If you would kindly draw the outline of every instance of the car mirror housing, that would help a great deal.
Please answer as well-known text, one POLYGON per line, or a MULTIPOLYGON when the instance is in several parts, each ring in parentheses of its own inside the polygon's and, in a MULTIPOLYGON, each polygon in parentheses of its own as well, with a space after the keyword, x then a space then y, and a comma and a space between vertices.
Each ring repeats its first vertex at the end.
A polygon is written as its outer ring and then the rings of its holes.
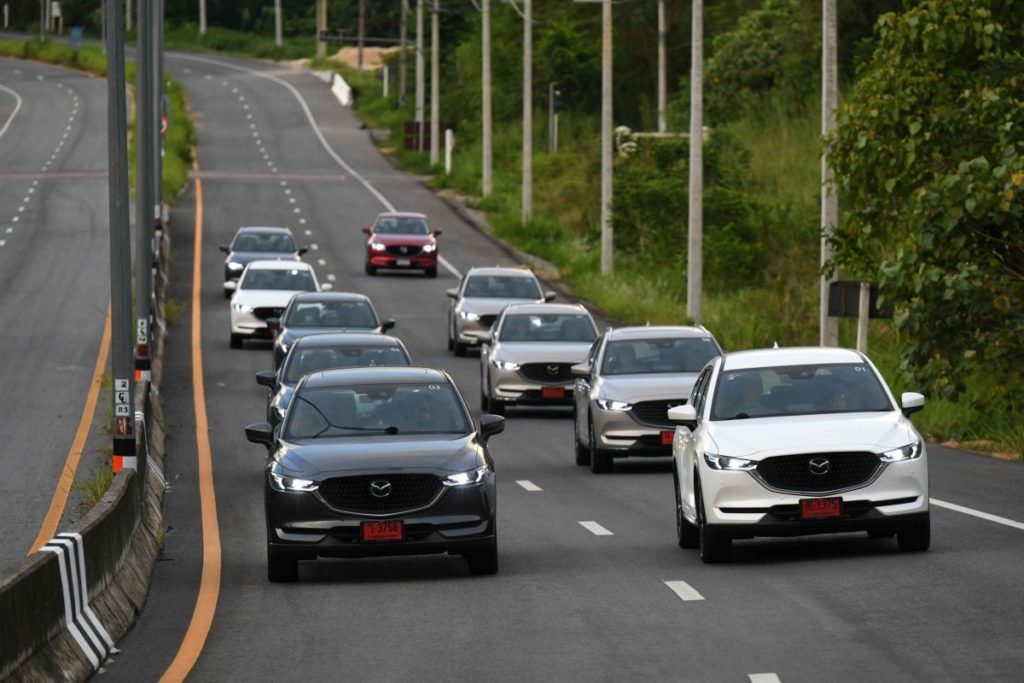
POLYGON ((300 256, 304 255, 309 252, 309 248, 307 247, 302 247, 297 250, 297 254, 300 256))
POLYGON ((224 289, 228 291, 234 291, 237 289, 238 283, 232 280, 224 282, 224 289))
POLYGON ((925 402, 925 396, 916 392, 903 392, 901 398, 901 406, 903 415, 909 417, 910 415, 923 409, 925 402))
POLYGON ((279 328, 281 324, 281 321, 279 317, 271 317, 266 319, 266 323, 269 330, 275 330, 279 328))
POLYGON ((581 364, 574 365, 570 368, 571 374, 575 377, 584 379, 589 378, 591 371, 590 365, 585 363, 579 363, 581 364))
POLYGON ((496 415, 484 413, 480 417, 480 422, 479 433, 481 437, 485 442, 492 436, 504 431, 505 427, 505 418, 496 415))
POLYGON ((689 428, 691 431, 696 428, 697 416, 695 408, 692 405, 686 404, 673 407, 668 410, 667 416, 670 421, 679 425, 689 428))
POLYGON ((256 373, 256 380, 259 385, 273 389, 276 385, 276 374, 272 371, 261 371, 256 373))
POLYGON ((228 245, 219 245, 219 250, 224 253, 230 253, 230 246, 228 245))
POLYGON ((557 295, 555 291, 549 290, 544 290, 544 302, 550 302, 556 299, 557 295))
POLYGON ((458 295, 458 291, 457 288, 450 288, 446 290, 446 296, 449 298, 456 299, 458 295))
POLYGON ((273 428, 268 422, 261 422, 248 425, 245 430, 246 437, 250 442, 262 444, 268 447, 273 446, 273 428))
POLYGON ((439 229, 436 229, 432 231, 433 236, 435 237, 439 237, 442 233, 443 232, 439 229))
POLYGON ((371 229, 369 226, 365 226, 361 228, 361 232, 365 234, 370 235, 371 233, 371 229))
POLYGON ((382 333, 386 332, 392 329, 396 326, 396 321, 393 319, 388 319, 381 322, 380 329, 382 333))

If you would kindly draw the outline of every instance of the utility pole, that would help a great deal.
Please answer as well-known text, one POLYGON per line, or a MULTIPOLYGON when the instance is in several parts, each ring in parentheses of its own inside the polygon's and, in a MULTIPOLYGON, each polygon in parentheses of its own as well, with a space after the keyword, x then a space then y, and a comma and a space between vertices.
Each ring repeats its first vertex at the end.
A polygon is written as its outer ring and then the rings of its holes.
POLYGON ((130 31, 133 26, 133 21, 132 0, 125 0, 125 27, 126 33, 130 31))
POLYGON ((107 2, 105 17, 105 29, 107 62, 109 199, 111 316, 111 361, 113 381, 112 397, 114 418, 112 463, 115 473, 124 466, 135 467, 136 457, 134 388, 132 378, 131 313, 131 265, 126 102, 124 50, 124 26, 123 7, 120 1, 107 2))
POLYGON ((207 15, 206 0, 199 0, 199 32, 200 36, 204 36, 207 32, 207 15))
POLYGON ((164 98, 164 52, 163 48, 164 36, 165 0, 155 0, 156 20, 154 31, 154 58, 153 121, 154 168, 153 181, 154 220, 151 235, 154 239, 153 248, 155 254, 159 257, 160 241, 156 239, 158 232, 163 230, 162 174, 163 164, 163 137, 161 126, 164 98))
POLYGON ((482 0, 482 193, 485 198, 493 192, 493 147, 492 116, 491 77, 491 41, 490 18, 490 0, 482 0))
POLYGON ((275 0, 274 4, 275 14, 275 44, 278 48, 283 47, 283 21, 281 0, 275 0))
POLYGON ((425 95, 424 32, 423 9, 424 0, 417 0, 416 23, 415 98, 415 118, 417 129, 417 147, 419 152, 424 152, 424 136, 425 132, 424 119, 425 95))
POLYGON ((440 0, 433 0, 432 8, 431 65, 431 119, 430 128, 431 132, 430 155, 430 162, 431 166, 437 165, 439 161, 440 133, 439 68, 439 51, 440 47, 439 28, 439 18, 440 0))
MULTIPOLYGON (((823 22, 822 51, 822 135, 827 137, 836 125, 835 111, 837 106, 838 89, 837 80, 837 35, 836 0, 823 0, 822 14, 823 22)), ((832 256, 831 247, 829 243, 838 221, 838 198, 832 183, 833 177, 826 148, 821 157, 821 265, 823 269, 832 256)), ((830 279, 822 273, 820 282, 819 345, 824 346, 838 346, 838 319, 828 317, 828 299, 830 279)))
POLYGON ((613 114, 612 101, 612 7, 611 0, 602 0, 602 86, 601 131, 602 142, 601 157, 601 273, 610 274, 613 268, 613 255, 614 241, 611 206, 613 192, 612 139, 612 118, 613 114))
POLYGON ((532 0, 524 0, 523 29, 523 81, 522 162, 521 219, 523 224, 527 223, 532 215, 532 78, 532 0))
MULTIPOLYGON (((39 35, 39 40, 42 41, 44 40, 44 34, 46 18, 46 4, 50 0, 40 0, 40 12, 39 35)), ((105 21, 104 24, 105 27, 105 21)))
POLYGON ((322 58, 326 57, 326 43, 324 39, 327 29, 327 0, 317 0, 317 54, 318 58, 322 58))
POLYGON ((155 160, 155 88, 154 77, 156 73, 154 49, 155 26, 153 1, 142 0, 138 8, 137 44, 138 58, 136 100, 136 152, 137 156, 135 270, 135 380, 148 380, 151 362, 149 351, 149 330, 152 277, 151 271, 153 223, 155 160))
POLYGON ((399 0, 400 4, 400 30, 399 79, 398 105, 400 108, 405 106, 407 90, 407 37, 408 9, 407 0, 399 0))
POLYGON ((358 70, 362 71, 364 62, 364 48, 365 26, 365 0, 359 0, 358 7, 357 44, 357 66, 358 70))
POLYGON ((687 285, 687 314, 697 325, 703 321, 702 303, 703 299, 703 256, 702 249, 703 227, 703 21, 703 0, 692 0, 691 51, 691 94, 689 148, 689 187, 687 285))
POLYGON ((657 106, 658 132, 663 133, 667 131, 667 119, 666 115, 667 103, 667 83, 666 28, 665 0, 658 0, 657 12, 658 18, 658 66, 657 89, 657 106))

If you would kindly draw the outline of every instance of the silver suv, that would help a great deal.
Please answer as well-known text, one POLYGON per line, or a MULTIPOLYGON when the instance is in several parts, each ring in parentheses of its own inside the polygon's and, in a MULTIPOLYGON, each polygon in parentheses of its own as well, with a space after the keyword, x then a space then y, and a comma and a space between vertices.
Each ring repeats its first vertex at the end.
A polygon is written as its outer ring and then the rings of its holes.
POLYGON ((448 309, 447 324, 448 348, 457 356, 465 356, 468 347, 482 343, 483 334, 488 332, 502 310, 511 303, 540 303, 552 301, 555 297, 555 292, 542 290, 539 282, 532 272, 524 268, 498 267, 477 267, 469 270, 464 276, 458 287, 446 290, 447 296, 452 300, 448 309))

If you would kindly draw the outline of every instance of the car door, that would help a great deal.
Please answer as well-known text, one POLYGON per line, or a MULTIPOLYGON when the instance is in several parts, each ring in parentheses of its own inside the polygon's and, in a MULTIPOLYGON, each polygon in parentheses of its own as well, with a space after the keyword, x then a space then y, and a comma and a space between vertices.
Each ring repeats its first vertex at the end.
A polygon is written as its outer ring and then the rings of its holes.
POLYGON ((693 387, 689 401, 697 413, 697 423, 692 432, 684 428, 680 438, 680 451, 676 460, 677 471, 680 484, 680 491, 684 510, 689 518, 696 519, 695 489, 694 472, 696 468, 696 462, 698 446, 700 442, 700 430, 704 429, 705 422, 703 418, 708 389, 713 371, 714 365, 709 365, 702 371, 693 387))
POLYGON ((587 427, 594 383, 597 377, 597 361, 600 356, 600 350, 606 335, 602 333, 595 341, 588 353, 585 362, 590 368, 590 378, 576 378, 573 390, 574 412, 574 426, 578 438, 582 443, 586 443, 588 447, 593 446, 588 442, 589 436, 589 431, 587 427))

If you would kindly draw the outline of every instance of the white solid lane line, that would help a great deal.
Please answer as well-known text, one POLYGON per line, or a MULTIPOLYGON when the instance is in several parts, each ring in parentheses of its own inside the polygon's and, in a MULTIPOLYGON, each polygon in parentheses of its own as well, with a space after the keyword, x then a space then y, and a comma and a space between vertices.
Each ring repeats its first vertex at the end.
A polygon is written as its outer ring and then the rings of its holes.
POLYGON ((540 487, 528 480, 517 480, 516 483, 520 486, 527 491, 533 492, 542 491, 541 487, 540 487))
POLYGON ((701 595, 685 581, 677 580, 675 581, 667 581, 663 582, 683 601, 697 601, 704 600, 704 597, 701 595))
POLYGON ((938 507, 955 511, 982 519, 1000 524, 1024 531, 1024 523, 959 505, 940 500, 934 498, 930 498, 930 503, 938 507))
POLYGON ((16 102, 13 110, 0 130, 0 139, 5 134, 15 117, 18 113, 22 106, 22 99, 18 93, 6 86, 0 84, 0 89, 14 97, 16 102))
POLYGON ((597 536, 611 536, 615 534, 595 521, 580 521, 579 524, 592 533, 597 536))
POLYGON ((756 673, 754 674, 749 674, 748 677, 751 683, 781 683, 780 678, 774 673, 756 673))

